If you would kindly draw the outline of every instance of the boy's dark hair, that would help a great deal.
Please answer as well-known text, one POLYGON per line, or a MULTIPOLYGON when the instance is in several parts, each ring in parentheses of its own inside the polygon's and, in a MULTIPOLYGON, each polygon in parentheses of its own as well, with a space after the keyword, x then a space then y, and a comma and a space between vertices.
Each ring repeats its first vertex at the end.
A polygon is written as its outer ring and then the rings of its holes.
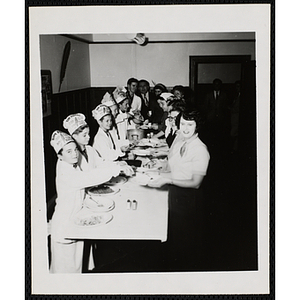
POLYGON ((150 87, 150 83, 146 80, 144 79, 140 79, 142 80, 139 80, 138 84, 142 83, 146 83, 147 86, 150 87))
POLYGON ((131 77, 133 78, 129 78, 127 82, 127 85, 130 85, 134 82, 138 83, 139 82, 138 79, 131 77))

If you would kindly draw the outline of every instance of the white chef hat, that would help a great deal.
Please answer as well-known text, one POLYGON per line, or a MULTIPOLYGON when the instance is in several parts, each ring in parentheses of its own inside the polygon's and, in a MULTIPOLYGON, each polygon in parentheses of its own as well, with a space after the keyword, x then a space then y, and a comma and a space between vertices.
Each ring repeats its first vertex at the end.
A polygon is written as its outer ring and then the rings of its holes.
POLYGON ((111 112, 110 108, 105 105, 101 104, 99 105, 92 111, 92 115, 97 121, 99 120, 106 115, 112 114, 111 113, 111 112))
POLYGON ((168 92, 165 92, 159 95, 160 98, 161 96, 164 100, 168 101, 170 97, 171 98, 175 96, 173 94, 168 92))
POLYGON ((87 124, 85 121, 85 116, 81 113, 75 113, 77 114, 72 114, 67 117, 63 122, 63 127, 68 130, 71 136, 76 130, 82 126, 87 125, 87 124))
POLYGON ((116 88, 113 92, 113 96, 117 104, 118 104, 124 100, 128 98, 127 97, 126 93, 127 91, 125 87, 116 87, 116 88))
POLYGON ((52 133, 50 144, 54 149, 57 154, 67 143, 74 142, 73 138, 68 134, 58 130, 57 130, 52 133))
POLYGON ((116 103, 112 97, 108 92, 106 92, 102 99, 101 104, 103 104, 107 106, 108 107, 112 107, 110 106, 116 105, 116 103))

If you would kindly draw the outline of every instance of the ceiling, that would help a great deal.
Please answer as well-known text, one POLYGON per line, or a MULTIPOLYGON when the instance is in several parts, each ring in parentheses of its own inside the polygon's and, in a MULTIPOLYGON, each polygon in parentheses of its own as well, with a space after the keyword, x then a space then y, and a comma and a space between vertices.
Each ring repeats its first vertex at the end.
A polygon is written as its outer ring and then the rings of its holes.
MULTIPOLYGON (((204 41, 255 41, 255 32, 231 32, 229 33, 145 33, 149 43, 168 42, 189 42, 193 41, 197 42, 204 41)), ((69 34, 68 37, 82 41, 88 43, 133 43, 132 39, 136 36, 136 33, 129 34, 69 34)))

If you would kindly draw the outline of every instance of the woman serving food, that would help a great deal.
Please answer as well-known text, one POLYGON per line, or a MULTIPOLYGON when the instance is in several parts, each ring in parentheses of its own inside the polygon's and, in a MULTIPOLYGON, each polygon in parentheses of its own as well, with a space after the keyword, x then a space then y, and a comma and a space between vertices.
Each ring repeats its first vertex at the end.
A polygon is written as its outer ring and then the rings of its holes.
POLYGON ((171 255, 173 262, 177 262, 180 268, 184 263, 187 267, 185 258, 191 256, 188 254, 193 252, 193 246, 194 238, 193 233, 195 229, 197 218, 197 202, 200 201, 198 190, 206 174, 210 157, 208 150, 204 143, 199 139, 198 134, 200 127, 200 119, 199 112, 195 111, 185 111, 180 114, 179 131, 170 149, 168 157, 168 167, 172 175, 167 177, 162 174, 154 179, 149 181, 148 186, 155 187, 161 187, 169 183, 169 234, 168 239, 172 255, 171 255))

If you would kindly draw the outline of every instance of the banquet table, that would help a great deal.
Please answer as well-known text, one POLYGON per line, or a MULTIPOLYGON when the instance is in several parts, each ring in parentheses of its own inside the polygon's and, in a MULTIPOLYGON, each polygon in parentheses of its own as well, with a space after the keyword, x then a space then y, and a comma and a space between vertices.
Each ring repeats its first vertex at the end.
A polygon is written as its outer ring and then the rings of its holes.
MULTIPOLYGON (((96 226, 84 226, 76 225, 73 220, 69 220, 68 238, 73 239, 106 239, 139 240, 159 240, 163 242, 167 240, 168 212, 168 194, 167 189, 157 189, 139 185, 136 181, 134 176, 125 183, 114 188, 120 189, 116 194, 102 197, 108 197, 115 202, 115 207, 110 211, 105 213, 112 215, 112 220, 107 223, 96 226), (133 199, 138 203, 136 209, 133 209, 133 199), (131 207, 128 208, 127 200, 131 200, 131 207)), ((78 216, 87 214, 90 209, 84 206, 77 215, 78 216)))

